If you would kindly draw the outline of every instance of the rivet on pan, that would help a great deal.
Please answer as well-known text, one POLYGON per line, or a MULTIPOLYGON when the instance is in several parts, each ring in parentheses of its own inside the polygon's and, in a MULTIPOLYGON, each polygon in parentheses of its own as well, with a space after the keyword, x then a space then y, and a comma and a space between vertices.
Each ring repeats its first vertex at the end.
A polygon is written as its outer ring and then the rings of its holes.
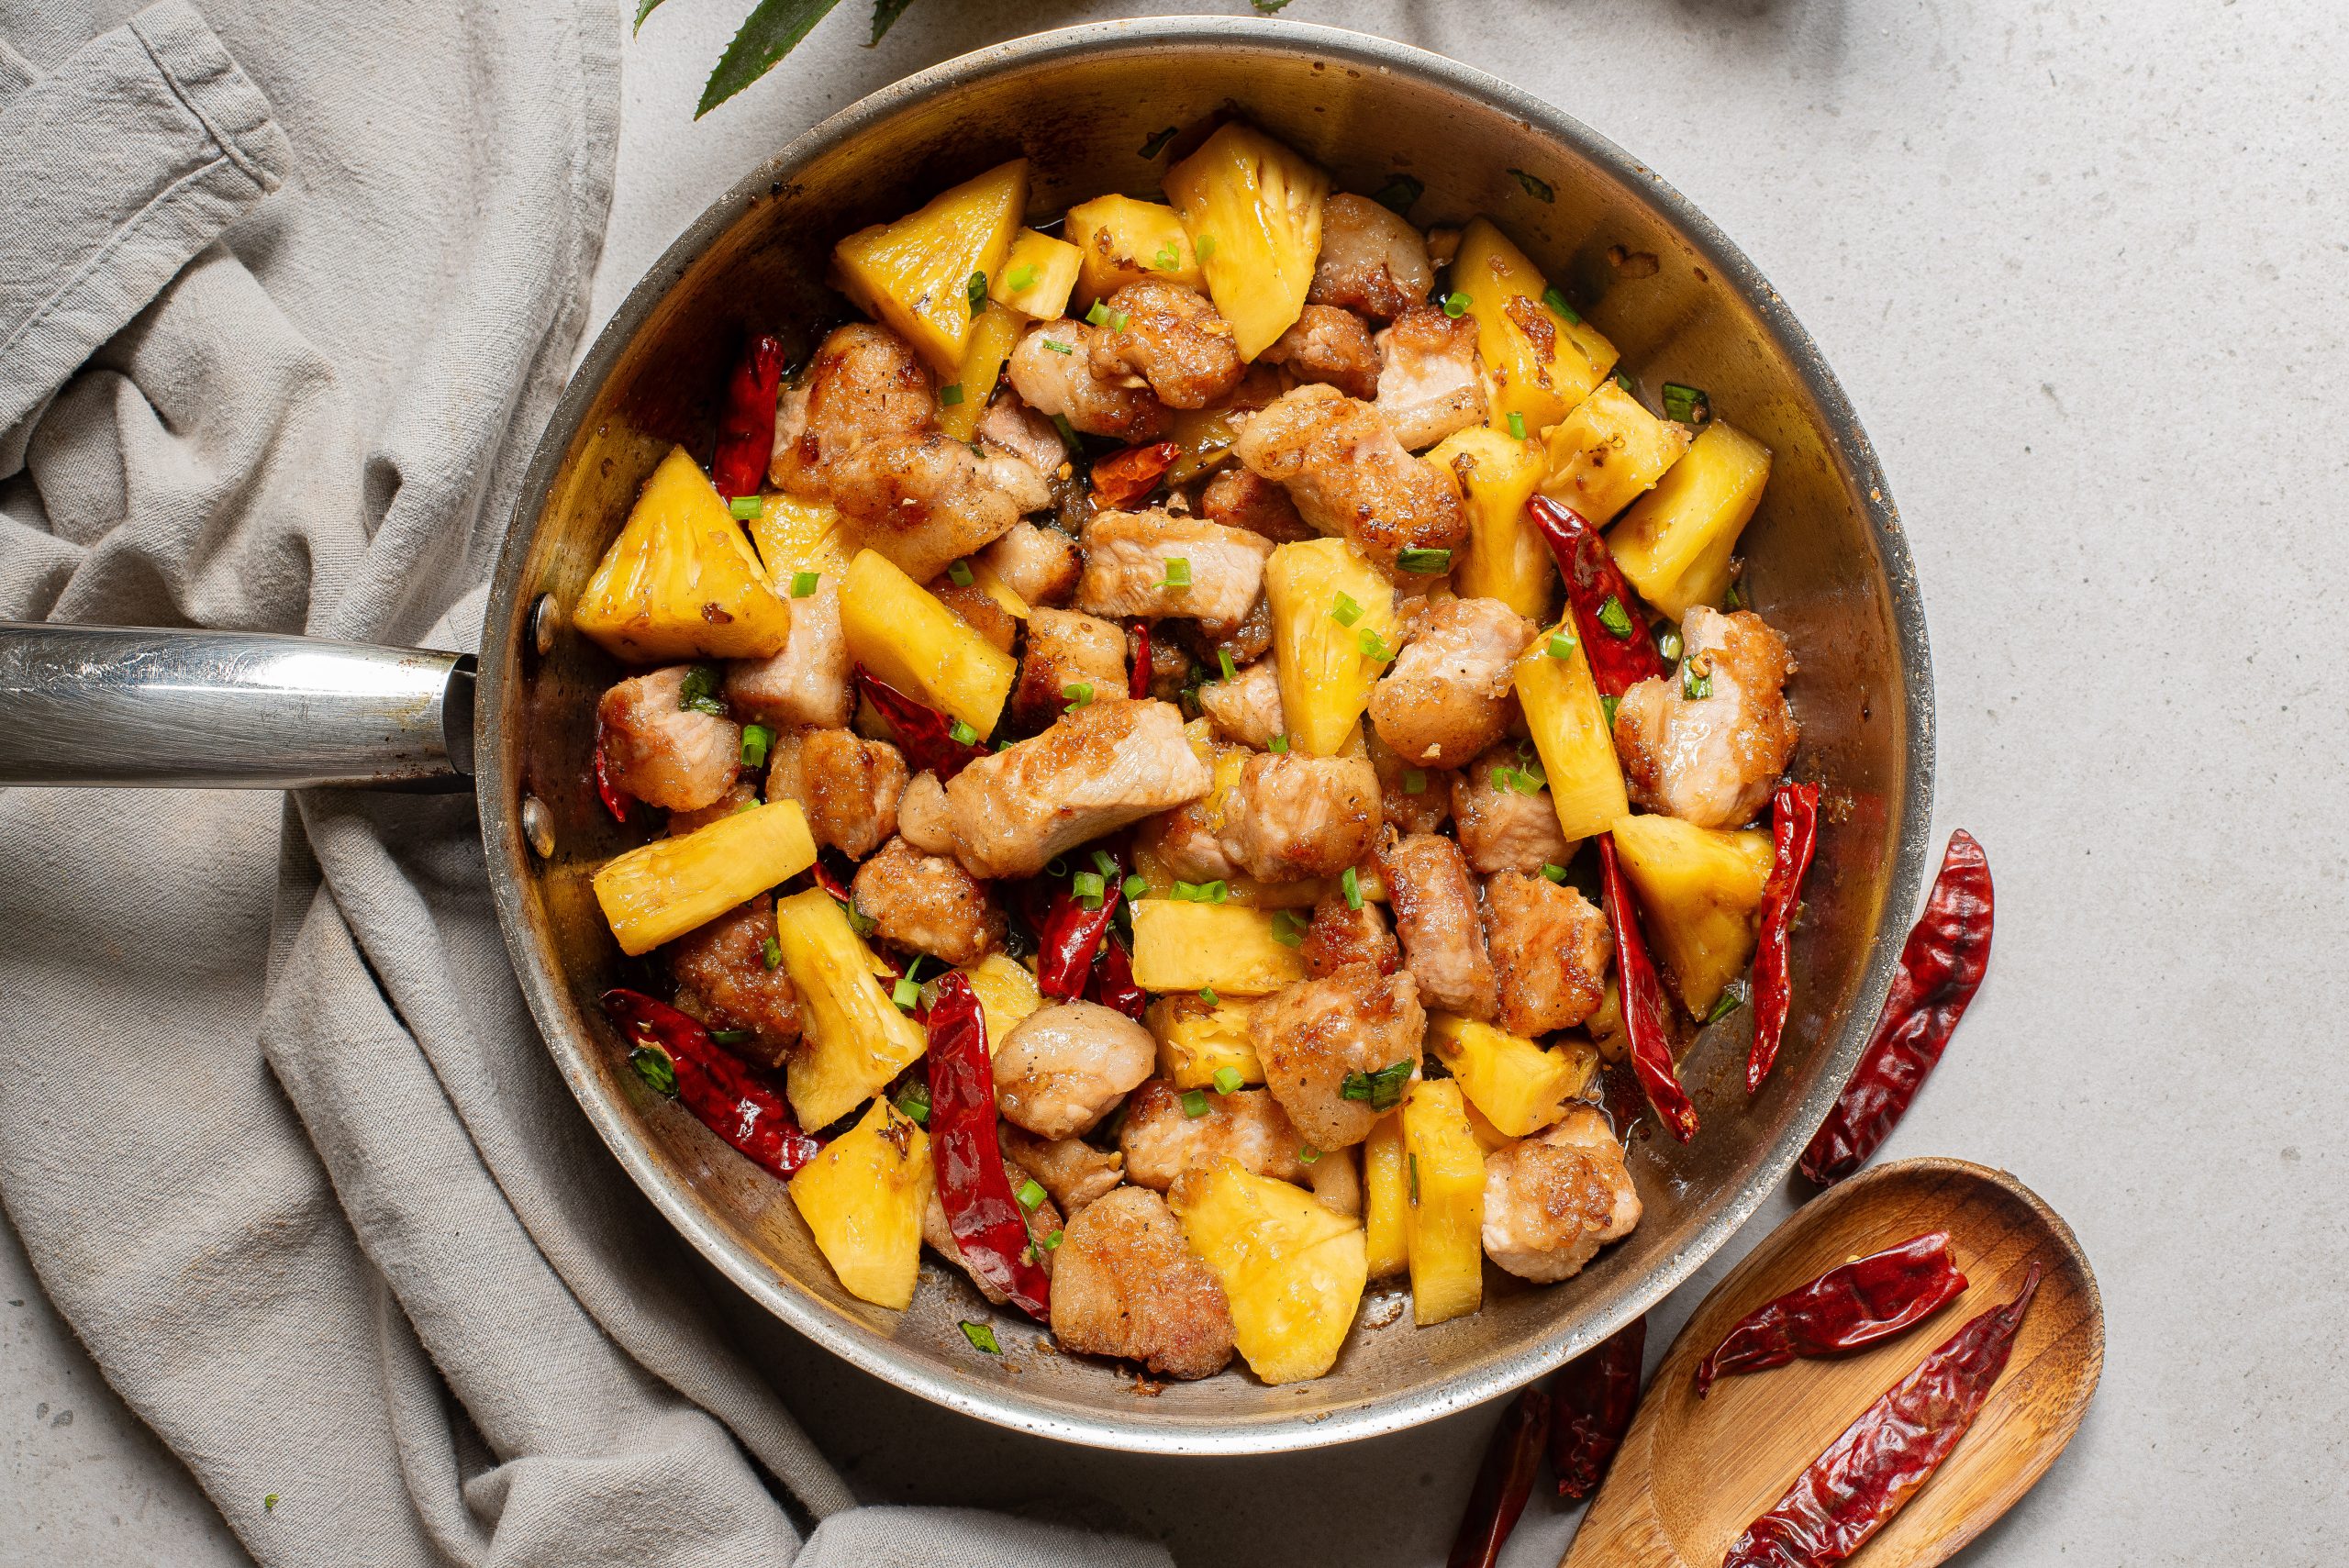
POLYGON ((560 627, 560 612, 552 594, 547 593, 538 596, 532 607, 530 621, 532 642, 538 654, 544 657, 552 651, 560 627))
POLYGON ((555 849, 555 835, 551 813, 542 801, 534 795, 524 795, 520 809, 520 822, 525 838, 535 853, 542 860, 551 858, 555 849))

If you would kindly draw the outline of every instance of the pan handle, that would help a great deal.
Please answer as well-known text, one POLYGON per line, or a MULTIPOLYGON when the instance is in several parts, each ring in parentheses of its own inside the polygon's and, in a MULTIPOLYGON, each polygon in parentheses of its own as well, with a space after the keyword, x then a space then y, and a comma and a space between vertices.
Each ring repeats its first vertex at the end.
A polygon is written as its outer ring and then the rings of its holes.
POLYGON ((0 784, 288 789, 328 785, 460 789, 471 786, 474 659, 457 653, 368 646, 262 633, 0 622, 0 784))

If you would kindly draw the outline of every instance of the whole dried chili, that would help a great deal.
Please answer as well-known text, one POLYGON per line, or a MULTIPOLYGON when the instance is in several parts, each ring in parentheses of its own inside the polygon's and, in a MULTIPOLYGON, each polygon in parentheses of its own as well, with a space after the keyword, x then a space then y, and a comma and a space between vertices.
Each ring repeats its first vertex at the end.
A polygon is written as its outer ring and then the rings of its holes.
POLYGON ((1124 448, 1094 462, 1091 472, 1094 506, 1102 508, 1122 508, 1148 495, 1179 457, 1183 449, 1172 441, 1124 448))
POLYGON ((1820 786, 1815 783, 1780 784, 1772 796, 1774 851, 1773 868, 1765 890, 1758 943, 1753 971, 1753 1034, 1749 1054, 1747 1083, 1749 1094, 1758 1091, 1775 1061, 1790 1007, 1789 938, 1802 883, 1811 862, 1816 843, 1820 786))
POLYGON ((998 1141, 996 1102, 983 1010, 966 975, 952 969, 930 983, 928 1016, 929 1129, 938 1195, 961 1253, 971 1272, 1041 1321, 1050 1322, 1050 1279, 1035 1258, 1026 1220, 1005 1170, 998 1141))
POLYGON ((617 987, 603 994, 600 1005, 631 1045, 631 1062, 655 1089, 673 1094, 711 1130, 776 1177, 788 1179, 819 1150, 818 1140, 801 1130, 779 1095, 752 1076, 748 1069, 712 1040, 705 1026, 681 1011, 637 991, 617 987))
POLYGON ((599 715, 596 727, 592 764, 592 780, 598 798, 616 821, 625 824, 629 817, 629 797, 619 790, 609 775, 604 742, 604 728, 599 715))
POLYGON ((2040 1281, 2040 1266, 2034 1262, 2016 1299, 1974 1318, 1860 1416, 1795 1482, 1774 1507, 1754 1521, 1723 1558, 1723 1568, 1820 1568, 1849 1557, 1901 1508, 1957 1445, 2007 1364, 2017 1334, 2040 1281))
POLYGON ((1130 673, 1129 697, 1137 702, 1150 697, 1152 671, 1152 634, 1149 623, 1141 618, 1130 621, 1128 628, 1133 639, 1132 662, 1130 673))
POLYGON ((781 342, 770 334, 751 337, 729 381, 712 467, 712 484, 720 495, 729 499, 757 494, 767 472, 773 447, 785 350, 781 342))
POLYGON ((1566 506, 1537 495, 1528 502, 1527 511, 1548 545, 1564 581, 1567 599, 1596 683, 1602 695, 1620 696, 1635 683, 1664 674, 1664 662, 1648 629, 1641 601, 1613 562, 1602 536, 1584 518, 1566 506))
POLYGON ((1527 1387, 1511 1402, 1491 1436, 1447 1562, 1447 1568, 1492 1568, 1529 1499, 1551 1425, 1551 1396, 1538 1387, 1527 1387))
POLYGON ((1951 1258, 1948 1234, 1933 1231, 1834 1268, 1752 1311, 1734 1324, 1695 1370, 1695 1391, 1702 1399, 1716 1378, 1778 1367, 1798 1357, 1814 1358, 1859 1348, 1896 1335, 1922 1321, 1964 1292, 1968 1283, 1951 1258))
POLYGON ((1094 969, 1088 994, 1089 998, 1139 1021, 1145 1016, 1148 997, 1133 981, 1130 953, 1113 929, 1104 944, 1094 969))
POLYGON ((1090 908, 1069 882, 1056 884, 1044 916, 1038 926, 1040 943, 1037 968, 1039 992, 1044 996, 1063 999, 1083 995, 1122 895, 1125 863, 1122 856, 1105 851, 1094 851, 1106 857, 1108 868, 1082 873, 1098 877, 1102 887, 1090 908))
POLYGON ((1550 1456, 1561 1497, 1586 1498, 1599 1484, 1630 1426, 1639 1400, 1645 1341, 1645 1318, 1642 1315, 1560 1371, 1551 1385, 1555 1408, 1550 1456))
POLYGON ((853 671, 858 689, 888 724, 913 772, 933 771, 941 784, 952 779, 963 767, 989 754, 985 745, 954 738, 952 720, 936 709, 909 697, 877 678, 860 665, 853 671))
POLYGON ((844 906, 852 904, 853 900, 851 884, 855 872, 852 862, 849 876, 844 876, 829 862, 834 857, 848 864, 848 858, 835 847, 828 845, 819 848, 817 862, 809 868, 813 880, 827 895, 844 906))
POLYGON ((1605 908, 1613 932, 1622 1013, 1631 1064, 1661 1122, 1678 1140, 1687 1142, 1698 1129, 1698 1118, 1676 1075, 1670 1032, 1668 1009, 1658 973, 1642 939, 1636 908, 1620 865, 1610 833, 1598 835, 1605 908))
POLYGON ((1962 829, 1954 833, 1925 909, 1907 940, 1883 1011, 1854 1073, 1802 1157, 1799 1169, 1810 1180, 1824 1185, 1843 1179, 1865 1162, 1895 1127, 1936 1062, 1985 975, 1991 943, 1995 898, 1986 857, 1978 842, 1962 829))

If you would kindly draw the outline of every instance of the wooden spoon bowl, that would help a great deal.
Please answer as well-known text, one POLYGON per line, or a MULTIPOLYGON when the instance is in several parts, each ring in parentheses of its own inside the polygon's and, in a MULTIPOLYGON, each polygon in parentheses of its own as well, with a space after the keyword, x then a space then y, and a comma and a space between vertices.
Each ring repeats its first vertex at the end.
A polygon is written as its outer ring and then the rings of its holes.
POLYGON ((1673 1343, 1564 1561, 1564 1568, 1716 1568, 1737 1538, 1854 1419, 1975 1315, 2013 1297, 2033 1260, 2045 1271, 2006 1369, 1965 1439, 1908 1505, 1850 1560, 1858 1568, 1921 1568, 1943 1562, 1987 1529, 2040 1478, 2077 1429, 2102 1371, 2103 1314, 2096 1280, 2071 1229, 2011 1175, 1962 1161, 1921 1158, 1877 1167, 1824 1193, 1766 1240, 1709 1294, 1673 1343), (1694 1395, 1693 1370, 1735 1321, 1757 1307, 1835 1265, 1932 1230, 1945 1230, 1969 1288, 1925 1323, 1893 1340, 1837 1359, 1797 1361, 1780 1368, 1719 1380, 1703 1401, 1694 1395))

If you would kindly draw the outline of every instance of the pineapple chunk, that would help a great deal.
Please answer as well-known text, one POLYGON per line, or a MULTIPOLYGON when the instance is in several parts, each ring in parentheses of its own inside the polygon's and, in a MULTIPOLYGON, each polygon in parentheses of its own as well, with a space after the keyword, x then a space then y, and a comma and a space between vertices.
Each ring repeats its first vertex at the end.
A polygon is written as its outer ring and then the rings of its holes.
MULTIPOLYGON (((1226 902, 1230 905, 1266 910, 1309 910, 1323 895, 1341 890, 1341 879, 1313 878, 1267 884, 1238 873, 1226 880, 1226 902)), ((1149 884, 1148 897, 1170 899, 1177 878, 1156 850, 1145 842, 1135 849, 1134 869, 1149 884)), ((1367 901, 1386 903, 1387 893, 1375 866, 1366 864, 1357 869, 1357 890, 1367 901)))
POLYGON ((1472 427, 1454 433, 1429 451, 1425 458, 1452 475, 1462 491, 1470 525, 1470 537, 1464 553, 1453 561, 1453 584, 1459 596, 1497 598, 1535 622, 1547 619, 1556 572, 1544 541, 1524 516, 1524 508, 1542 473, 1543 453, 1540 444, 1488 427, 1472 427))
POLYGON ((940 388, 938 419, 940 430, 958 440, 969 441, 995 388, 1001 372, 1024 327, 1019 317, 991 300, 976 317, 953 381, 940 388))
POLYGON ((1612 379, 1604 382, 1546 437, 1547 473, 1539 484, 1542 494, 1570 507, 1593 526, 1602 526, 1657 482, 1687 451, 1692 439, 1687 427, 1655 417, 1612 379))
POLYGON ((1408 1265, 1408 1181, 1400 1110, 1381 1116, 1363 1145, 1365 1230, 1368 1274, 1375 1280, 1404 1272, 1408 1265))
POLYGON ((1308 975, 1299 949, 1285 945, 1275 937, 1275 912, 1226 903, 1219 905, 1146 897, 1131 905, 1134 946, 1131 962, 1134 981, 1143 991, 1174 993, 1212 988, 1221 995, 1250 997, 1268 995, 1308 975))
POLYGON ((789 636, 788 603, 772 589, 755 551, 709 480, 681 447, 674 447, 648 479, 620 533, 604 555, 573 609, 573 625, 617 657, 632 662, 655 663, 698 658, 764 658, 781 650, 789 636))
POLYGON ((803 1000, 803 1042, 785 1080, 790 1103, 802 1126, 814 1130, 828 1126, 873 1095, 928 1049, 924 1028, 896 1007, 876 976, 880 965, 850 924, 841 906, 818 888, 776 901, 774 914, 784 965, 803 1000))
POLYGON ((1159 1072, 1181 1090, 1214 1087, 1217 1073, 1227 1068, 1237 1073, 1244 1085, 1261 1085, 1266 1079, 1252 1045, 1248 1024, 1252 1005, 1246 1001, 1219 998, 1211 1006, 1200 995, 1178 994, 1160 997, 1149 1006, 1144 1020, 1157 1042, 1159 1072))
POLYGON ((1264 566, 1264 592, 1272 621, 1277 678, 1291 744, 1306 755, 1326 757, 1340 753, 1366 707, 1370 692, 1386 665, 1362 651, 1368 633, 1392 653, 1399 639, 1392 585, 1349 541, 1332 538, 1286 543, 1273 550, 1264 566), (1360 611, 1350 622, 1338 617, 1360 611))
POLYGON ((1005 307, 1033 319, 1052 320, 1063 315, 1079 275, 1083 254, 1075 244, 1028 228, 1019 229, 1001 265, 991 276, 991 297, 1005 307))
POLYGON ((1024 966, 1002 952, 992 953, 976 965, 963 968, 982 1009, 990 1054, 996 1052, 1012 1028, 1041 1008, 1042 1002, 1035 978, 1024 966))
POLYGON ((762 514, 749 525, 770 582, 779 595, 789 596, 793 579, 798 573, 812 572, 837 585, 856 549, 849 525, 830 503, 803 500, 777 493, 761 496, 762 514))
POLYGON ((1468 1124, 1460 1084, 1448 1080, 1421 1081, 1411 1084, 1401 1110, 1408 1188, 1407 1242, 1416 1323, 1422 1328, 1475 1312, 1481 1305, 1483 1279, 1482 1226, 1485 1155, 1468 1124))
POLYGON ((1252 361, 1294 324, 1301 312, 1320 250, 1322 209, 1330 183, 1326 172, 1285 145, 1243 122, 1224 124, 1197 150, 1169 170, 1162 183, 1202 256, 1208 291, 1220 315, 1231 325, 1242 360, 1252 361))
POLYGON ((972 558, 966 563, 972 574, 974 585, 985 593, 1015 619, 1025 620, 1031 617, 1031 608, 987 562, 972 558))
POLYGON ((1513 1145, 1519 1140, 1503 1133, 1481 1112, 1474 1102, 1464 1095, 1462 1103, 1464 1116, 1471 1133, 1482 1151, 1488 1155, 1513 1145))
POLYGON ((1745 969, 1757 940, 1755 918, 1773 864, 1772 839, 1763 830, 1709 830, 1665 815, 1624 816, 1612 826, 1616 850, 1644 914, 1643 929, 1690 1015, 1701 1019, 1709 1014, 1731 981, 1745 969))
POLYGON ((1561 828, 1570 842, 1600 833, 1630 809, 1620 762, 1586 655, 1569 616, 1538 637, 1518 662, 1514 684, 1530 731, 1536 743, 1561 828), (1574 644, 1563 660, 1549 652, 1554 639, 1562 637, 1574 644))
POLYGON ((1587 1042, 1567 1041, 1551 1050, 1487 1024, 1449 1014, 1431 1014, 1428 1045, 1451 1070, 1464 1095, 1504 1137, 1523 1138, 1562 1118, 1568 1101, 1580 1095, 1598 1068, 1597 1052, 1587 1042))
POLYGON ((1368 1275, 1363 1227, 1286 1183, 1250 1173, 1227 1157, 1178 1176, 1168 1196, 1189 1248, 1218 1274, 1229 1302, 1238 1350, 1253 1372, 1268 1385, 1320 1377, 1333 1363, 1354 1318, 1368 1275))
POLYGON ((968 348, 975 313, 968 288, 974 274, 985 274, 981 298, 1010 249, 1026 206, 1029 184, 1028 162, 1019 158, 941 194, 918 211, 894 223, 874 226, 841 239, 834 249, 835 284, 871 317, 902 335, 943 376, 956 374, 968 348))
POLYGON ((1610 1064, 1627 1061, 1630 1051, 1630 1038, 1622 1012, 1620 995, 1615 973, 1610 970, 1607 978, 1605 992, 1599 1006, 1584 1023, 1601 1061, 1610 1064))
POLYGON ((896 1310, 909 1307, 918 1276, 922 1215, 930 1199, 934 1179, 928 1138, 921 1128, 877 1096, 853 1129, 829 1142, 790 1179, 787 1190, 842 1286, 860 1299, 896 1310))
POLYGON ((970 726, 981 739, 992 733, 1018 672, 1014 658, 993 644, 887 559, 869 549, 857 552, 841 582, 841 610, 843 638, 852 660, 902 693, 970 726))
POLYGON ((1768 475, 1772 454, 1758 440, 1717 421, 1698 434, 1684 458, 1628 511, 1607 539, 1616 564, 1653 606, 1676 621, 1696 605, 1719 605, 1730 584, 1732 554, 1739 536, 1757 507, 1768 475))
POLYGON ((1063 231, 1080 252, 1080 265, 1074 295, 1074 306, 1081 311, 1129 283, 1152 277, 1204 292, 1206 282, 1179 215, 1170 206, 1109 194, 1069 208, 1063 231))
POLYGON ((1568 321, 1542 302, 1550 284, 1526 256, 1488 220, 1478 217, 1464 228, 1450 273, 1452 290, 1469 295, 1469 310, 1477 323, 1479 355, 1492 378, 1491 425, 1507 429, 1510 413, 1520 415, 1528 434, 1538 434, 1561 421, 1605 379, 1619 357, 1614 345, 1588 323, 1568 321))
POLYGON ((623 951, 635 957, 691 930, 814 864, 817 852, 800 806, 785 798, 721 817, 683 836, 661 839, 623 853, 599 867, 593 880, 595 894, 623 951))

